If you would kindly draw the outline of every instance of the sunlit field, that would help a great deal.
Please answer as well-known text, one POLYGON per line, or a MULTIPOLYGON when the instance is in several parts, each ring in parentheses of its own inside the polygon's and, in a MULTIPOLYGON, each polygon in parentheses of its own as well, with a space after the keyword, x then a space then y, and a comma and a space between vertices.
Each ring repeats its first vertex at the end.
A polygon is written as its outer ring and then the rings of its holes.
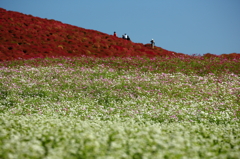
POLYGON ((0 62, 0 158, 7 159, 30 159, 34 158, 59 159, 72 159, 76 158, 91 159, 148 159, 176 159, 181 158, 228 159, 239 159, 240 151, 240 66, 239 59, 205 58, 195 56, 187 57, 135 58, 96 58, 83 56, 76 58, 57 58, 35 59, 4 62, 0 62))

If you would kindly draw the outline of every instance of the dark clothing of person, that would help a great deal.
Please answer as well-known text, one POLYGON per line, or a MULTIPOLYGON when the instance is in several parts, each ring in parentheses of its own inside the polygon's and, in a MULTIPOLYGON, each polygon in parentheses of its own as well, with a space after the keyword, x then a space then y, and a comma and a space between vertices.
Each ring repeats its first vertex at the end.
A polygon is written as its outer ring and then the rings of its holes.
POLYGON ((153 39, 149 42, 151 42, 151 47, 154 48, 155 44, 154 40, 153 39))

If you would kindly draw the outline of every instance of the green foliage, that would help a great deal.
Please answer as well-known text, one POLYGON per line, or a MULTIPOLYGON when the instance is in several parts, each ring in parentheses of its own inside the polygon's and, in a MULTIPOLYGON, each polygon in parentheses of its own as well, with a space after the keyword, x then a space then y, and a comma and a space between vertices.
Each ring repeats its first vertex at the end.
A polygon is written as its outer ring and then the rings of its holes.
MULTIPOLYGON (((81 158, 93 159, 120 158, 161 158, 231 158, 236 159, 240 156, 239 149, 240 141, 239 112, 240 108, 239 101, 239 82, 240 78, 238 72, 234 70, 216 67, 219 61, 214 61, 211 66, 207 58, 205 61, 193 59, 187 63, 183 60, 176 59, 112 58, 103 59, 86 57, 81 58, 61 59, 35 59, 26 61, 0 62, 0 158, 81 158)), ((240 62, 232 61, 225 62, 224 66, 234 67, 240 62)))

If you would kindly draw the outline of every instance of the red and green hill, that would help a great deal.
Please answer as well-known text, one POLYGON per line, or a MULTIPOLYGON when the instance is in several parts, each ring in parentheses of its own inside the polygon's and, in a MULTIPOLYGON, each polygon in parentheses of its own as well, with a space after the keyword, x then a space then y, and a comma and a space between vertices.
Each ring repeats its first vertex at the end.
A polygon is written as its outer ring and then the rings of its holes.
MULTIPOLYGON (((88 56, 103 57, 116 56, 120 57, 137 56, 145 56, 149 57, 160 56, 188 56, 181 53, 178 53, 166 50, 160 47, 151 48, 149 44, 136 43, 106 34, 98 31, 86 29, 79 27, 67 24, 54 20, 50 20, 20 13, 13 11, 8 11, 2 8, 0 8, 0 61, 20 59, 52 57, 65 56, 80 56, 84 55, 88 56)), ((223 55, 230 57, 239 58, 239 54, 232 54, 230 55, 223 55)), ((210 53, 205 56, 215 56, 210 53)))

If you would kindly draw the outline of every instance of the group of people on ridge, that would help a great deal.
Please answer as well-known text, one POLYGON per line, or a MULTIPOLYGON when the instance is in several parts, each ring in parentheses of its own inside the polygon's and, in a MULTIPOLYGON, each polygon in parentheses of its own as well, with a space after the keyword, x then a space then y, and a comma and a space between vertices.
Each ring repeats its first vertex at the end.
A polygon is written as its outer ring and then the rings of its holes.
MULTIPOLYGON (((123 36, 122 34, 122 38, 127 40, 131 41, 130 37, 125 33, 123 36)), ((114 31, 114 36, 117 37, 116 31, 115 33, 114 31)))
MULTIPOLYGON (((122 34, 122 38, 127 40, 131 41, 129 35, 126 34, 126 32, 123 36, 122 34)), ((155 44, 155 42, 153 38, 150 42, 151 43, 151 47, 154 48, 155 44)), ((113 35, 116 37, 117 37, 117 35, 115 31, 113 35)))
POLYGON ((131 41, 130 37, 128 37, 130 36, 125 33, 126 34, 122 35, 122 38, 127 40, 131 41))

